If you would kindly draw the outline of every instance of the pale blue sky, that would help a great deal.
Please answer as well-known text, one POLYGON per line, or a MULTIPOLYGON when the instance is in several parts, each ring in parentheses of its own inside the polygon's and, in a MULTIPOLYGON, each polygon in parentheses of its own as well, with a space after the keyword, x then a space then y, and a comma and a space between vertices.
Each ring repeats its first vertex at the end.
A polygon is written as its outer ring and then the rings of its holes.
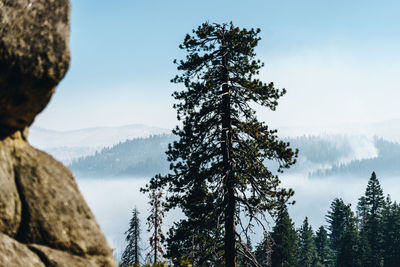
POLYGON ((184 55, 178 48, 187 32, 206 21, 222 23, 232 21, 239 27, 260 27, 262 39, 256 53, 267 64, 261 75, 265 82, 274 81, 278 87, 286 87, 288 93, 282 100, 276 112, 260 112, 260 118, 275 126, 315 125, 377 121, 400 118, 400 108, 397 102, 400 97, 400 37, 400 4, 396 1, 240 1, 233 0, 199 1, 77 0, 72 0, 71 50, 72 58, 70 70, 59 86, 50 104, 36 120, 35 125, 45 128, 63 130, 97 126, 113 126, 140 123, 172 129, 176 122, 170 94, 179 87, 168 82, 176 73, 176 67, 171 61, 184 55))

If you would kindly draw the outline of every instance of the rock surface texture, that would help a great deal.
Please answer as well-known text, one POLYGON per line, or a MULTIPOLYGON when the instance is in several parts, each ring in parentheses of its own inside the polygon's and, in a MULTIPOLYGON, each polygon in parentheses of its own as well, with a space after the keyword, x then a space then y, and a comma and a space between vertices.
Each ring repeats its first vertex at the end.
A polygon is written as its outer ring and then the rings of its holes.
POLYGON ((66 266, 70 267, 115 266, 112 252, 93 215, 79 191, 71 172, 64 166, 49 155, 30 146, 27 141, 28 128, 36 116, 47 104, 57 84, 64 76, 68 68, 70 59, 68 46, 70 5, 68 0, 0 0, 0 266, 66 266))
POLYGON ((63 77, 68 69, 70 58, 68 45, 69 29, 69 0, 0 0, 0 88, 0 125, 3 132, 7 130, 7 134, 15 130, 20 129, 32 123, 35 117, 48 103, 56 85, 63 77))

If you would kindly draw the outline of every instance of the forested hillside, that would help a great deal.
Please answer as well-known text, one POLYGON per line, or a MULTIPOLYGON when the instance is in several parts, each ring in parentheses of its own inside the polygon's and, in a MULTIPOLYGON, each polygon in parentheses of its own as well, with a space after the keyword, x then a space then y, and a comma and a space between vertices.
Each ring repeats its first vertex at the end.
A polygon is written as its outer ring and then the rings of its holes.
MULTIPOLYGON (((291 144, 291 148, 299 148, 299 155, 298 162, 285 172, 290 173, 296 173, 309 174, 313 177, 322 177, 334 175, 352 175, 364 177, 369 175, 374 170, 386 176, 400 174, 400 144, 378 138, 370 139, 363 137, 352 137, 340 135, 332 135, 328 136, 306 136, 283 139, 291 144)), ((169 167, 165 153, 169 144, 175 140, 173 135, 158 135, 145 138, 132 139, 102 150, 94 155, 80 158, 72 162, 69 167, 77 174, 97 177, 112 176, 152 176, 158 173, 166 173, 169 167)), ((272 168, 277 167, 272 163, 267 163, 272 168)))
POLYGON ((91 156, 83 157, 72 162, 69 167, 71 168, 74 173, 78 173, 84 175, 97 177, 110 176, 117 176, 130 175, 136 176, 153 175, 159 172, 167 172, 169 164, 166 159, 165 151, 169 143, 173 141, 174 137, 171 135, 159 135, 146 138, 139 138, 125 141, 109 148, 105 148, 91 156))
POLYGON ((335 176, 340 175, 359 176, 364 177, 368 175, 371 171, 375 171, 385 176, 394 176, 400 174, 400 144, 398 143, 390 142, 383 139, 375 138, 374 143, 378 153, 377 157, 362 159, 353 160, 347 163, 336 163, 330 168, 323 170, 318 170, 312 173, 311 176, 314 177, 335 176))

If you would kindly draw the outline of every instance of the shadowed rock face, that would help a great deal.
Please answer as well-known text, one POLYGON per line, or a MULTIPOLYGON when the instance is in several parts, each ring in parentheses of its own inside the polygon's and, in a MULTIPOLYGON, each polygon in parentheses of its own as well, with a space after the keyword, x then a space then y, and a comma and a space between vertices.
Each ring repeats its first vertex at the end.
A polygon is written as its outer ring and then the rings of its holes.
POLYGON ((0 0, 0 123, 0 127, 5 134, 9 134, 15 130, 22 129, 33 122, 35 117, 48 103, 56 85, 64 76, 69 66, 70 56, 68 47, 69 29, 69 0, 0 0))
POLYGON ((28 128, 36 116, 47 104, 57 84, 64 76, 68 68, 70 58, 68 45, 70 4, 68 0, 0 0, 0 266, 116 266, 111 251, 93 215, 79 191, 71 172, 64 166, 49 155, 30 146, 27 141, 28 128))

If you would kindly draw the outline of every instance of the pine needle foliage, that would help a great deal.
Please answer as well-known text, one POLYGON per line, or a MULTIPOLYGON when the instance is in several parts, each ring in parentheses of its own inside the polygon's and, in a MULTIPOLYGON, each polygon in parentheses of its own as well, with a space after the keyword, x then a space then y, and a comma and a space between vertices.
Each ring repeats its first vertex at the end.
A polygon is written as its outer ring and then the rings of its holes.
POLYGON ((187 55, 185 59, 176 62, 180 73, 171 82, 185 85, 185 90, 174 92, 173 97, 179 102, 173 106, 177 111, 177 118, 183 123, 172 132, 180 139, 170 145, 167 152, 171 173, 165 176, 158 175, 151 180, 150 188, 166 187, 169 194, 166 201, 169 208, 180 207, 188 218, 203 218, 203 212, 217 221, 224 227, 224 254, 226 266, 236 266, 237 243, 241 243, 236 226, 241 224, 245 233, 257 222, 262 223, 266 212, 275 213, 279 202, 287 202, 294 192, 279 187, 280 181, 276 173, 266 167, 265 162, 272 160, 277 161, 279 166, 277 172, 281 172, 295 163, 297 152, 289 148, 289 144, 278 139, 276 130, 272 130, 264 123, 257 120, 253 106, 257 104, 274 111, 278 104, 278 99, 286 93, 285 89, 276 89, 273 83, 266 84, 258 79, 259 69, 265 66, 255 56, 254 50, 260 40, 259 29, 241 29, 231 24, 216 24, 204 23, 185 37, 184 41, 180 48, 186 51, 187 55), (239 218, 244 215, 251 221, 243 226, 239 218))
POLYGON ((309 267, 313 267, 316 265, 317 259, 317 252, 316 250, 314 234, 311 226, 308 222, 307 216, 303 222, 303 223, 298 231, 299 241, 299 264, 300 266, 309 267))
POLYGON ((367 212, 365 229, 372 253, 371 258, 374 266, 381 266, 383 261, 382 257, 383 235, 382 231, 383 221, 382 214, 384 209, 385 203, 385 199, 382 188, 377 177, 375 172, 372 172, 371 177, 368 183, 365 194, 365 198, 367 205, 367 212))
POLYGON ((289 267, 298 266, 299 243, 299 239, 293 223, 290 217, 286 206, 283 206, 278 214, 275 226, 273 227, 273 231, 271 235, 273 242, 271 260, 272 258, 272 267, 289 267))
POLYGON ((322 226, 317 230, 316 235, 315 242, 318 258, 318 262, 319 262, 321 266, 329 267, 333 267, 334 265, 333 257, 333 253, 330 247, 330 243, 326 229, 322 226))

